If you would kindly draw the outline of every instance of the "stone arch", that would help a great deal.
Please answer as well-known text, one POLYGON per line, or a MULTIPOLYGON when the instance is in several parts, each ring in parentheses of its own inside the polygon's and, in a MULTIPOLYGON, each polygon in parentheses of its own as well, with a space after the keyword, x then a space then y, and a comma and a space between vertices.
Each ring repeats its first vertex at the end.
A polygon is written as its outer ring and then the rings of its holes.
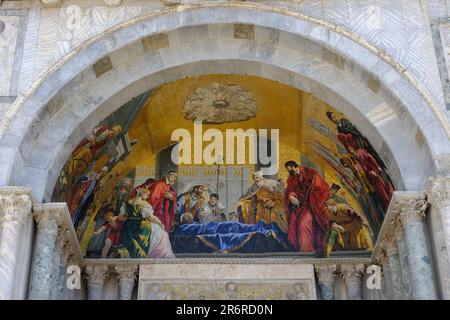
POLYGON ((19 97, 3 120, 0 129, 1 144, 0 185, 26 185, 31 187, 39 199, 49 200, 52 187, 62 165, 78 138, 105 116, 121 105, 121 99, 129 98, 162 83, 196 73, 246 73, 276 80, 310 92, 349 116, 352 121, 359 125, 385 159, 390 158, 388 166, 399 189, 415 190, 422 187, 427 177, 446 170, 445 160, 450 150, 449 131, 443 115, 425 90, 396 62, 359 37, 323 21, 293 12, 263 6, 224 4, 218 4, 183 6, 178 10, 169 10, 148 14, 110 29, 86 42, 52 67, 27 93, 19 97), (235 23, 254 24, 254 34, 246 40, 226 33, 221 39, 220 26, 233 29, 235 23), (168 34, 169 46, 146 51, 142 47, 142 39, 156 34, 168 34), (91 66, 106 56, 112 63, 112 69, 97 77, 91 66), (177 47, 171 44, 170 37, 180 36, 184 29, 197 43, 180 41, 177 47), (207 31, 218 29, 218 34, 204 41, 193 36, 200 36, 205 25, 207 31), (129 55, 141 45, 142 54, 134 57, 129 55), (119 60, 128 54, 131 65, 119 60), (386 116, 378 113, 388 112, 390 122, 386 124, 386 116), (278 34, 278 38, 270 37, 271 30, 278 34))

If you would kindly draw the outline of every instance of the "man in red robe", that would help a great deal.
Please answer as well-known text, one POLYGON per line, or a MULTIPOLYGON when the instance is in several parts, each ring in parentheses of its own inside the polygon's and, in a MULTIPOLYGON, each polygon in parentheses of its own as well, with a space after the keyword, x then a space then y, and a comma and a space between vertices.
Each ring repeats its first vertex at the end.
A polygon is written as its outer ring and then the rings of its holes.
POLYGON ((173 184, 175 183, 177 177, 177 173, 174 171, 170 171, 165 177, 155 182, 149 186, 150 195, 147 200, 152 206, 154 210, 154 215, 161 221, 165 228, 165 231, 169 232, 172 231, 175 214, 176 200, 176 192, 173 188, 173 184))
POLYGON ((369 181, 375 190, 375 194, 378 199, 381 203, 382 208, 386 211, 389 205, 393 192, 394 192, 394 188, 391 182, 388 177, 383 177, 383 171, 376 160, 367 150, 363 149, 359 149, 355 151, 353 148, 349 148, 349 152, 352 157, 362 166, 369 181))
POLYGON ((289 176, 285 196, 285 206, 288 224, 288 240, 297 251, 304 252, 314 252, 323 253, 324 249, 322 241, 329 227, 328 220, 328 215, 324 203, 329 197, 329 186, 316 170, 309 168, 300 166, 293 160, 286 162, 285 167, 289 172, 289 176))

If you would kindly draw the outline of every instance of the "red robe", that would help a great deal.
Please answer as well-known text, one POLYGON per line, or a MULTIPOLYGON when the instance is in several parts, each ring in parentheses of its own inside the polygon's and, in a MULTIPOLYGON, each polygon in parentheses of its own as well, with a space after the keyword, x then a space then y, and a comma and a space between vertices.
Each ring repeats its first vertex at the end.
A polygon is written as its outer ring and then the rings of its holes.
POLYGON ((285 199, 285 207, 287 215, 288 227, 288 240, 298 252, 323 252, 324 250, 322 242, 323 238, 328 230, 329 225, 328 220, 328 214, 323 203, 329 198, 329 186, 319 173, 313 169, 305 167, 299 167, 299 172, 288 178, 285 199), (289 199, 293 195, 300 203, 299 207, 294 207, 289 199))
POLYGON ((382 175, 382 170, 378 164, 376 160, 367 150, 363 149, 358 149, 356 152, 358 159, 357 159, 363 168, 370 182, 374 187, 376 195, 382 206, 384 210, 387 210, 394 189, 390 181, 385 182, 382 175))
MULTIPOLYGON (((93 155, 94 154, 108 142, 108 139, 104 139, 98 142, 97 142, 93 145, 91 144, 92 142, 88 140, 89 139, 85 137, 77 146, 72 153, 72 155, 76 155, 79 151, 82 148, 89 144, 89 148, 91 149, 91 154, 93 155)), ((97 136, 109 129, 108 126, 103 124, 96 128, 95 131, 94 136, 97 136)))
POLYGON ((154 209, 154 215, 159 218, 164 226, 166 231, 170 232, 173 226, 174 219, 175 215, 176 197, 176 192, 171 185, 167 184, 165 178, 157 181, 150 185, 149 189, 150 195, 147 201, 151 204, 154 209), (163 196, 165 192, 170 192, 172 195, 171 199, 167 199, 163 196))
POLYGON ((346 150, 349 150, 350 146, 351 147, 355 150, 359 149, 358 148, 357 143, 351 133, 343 134, 344 133, 339 133, 337 136, 339 140, 344 146, 346 150))

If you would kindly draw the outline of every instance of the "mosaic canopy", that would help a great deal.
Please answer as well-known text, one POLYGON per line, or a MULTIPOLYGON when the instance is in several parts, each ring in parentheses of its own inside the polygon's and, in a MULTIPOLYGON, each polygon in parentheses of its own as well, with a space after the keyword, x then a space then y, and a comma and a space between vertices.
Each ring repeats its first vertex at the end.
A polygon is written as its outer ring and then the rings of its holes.
MULTIPOLYGON (((62 170, 54 190, 53 201, 67 201, 83 254, 92 258, 170 258, 190 256, 245 254, 269 256, 312 253, 319 257, 370 253, 394 189, 383 161, 360 129, 331 107, 311 95, 281 84, 257 77, 229 75, 207 75, 169 83, 135 98, 115 111, 97 125, 74 149, 62 170), (249 157, 242 162, 226 163, 215 148, 216 160, 214 164, 195 160, 190 163, 174 161, 173 154, 191 160, 179 150, 185 141, 173 142, 173 132, 179 128, 196 137, 198 133, 194 120, 204 119, 203 133, 214 131, 216 140, 233 129, 253 130, 258 134, 266 129, 278 129, 279 135, 268 137, 269 155, 276 153, 280 164, 278 172, 269 176, 264 174, 265 163, 257 155, 255 163, 249 157)), ((208 140, 200 140, 201 147, 208 146, 208 140)), ((250 148, 250 137, 243 146, 250 148)))

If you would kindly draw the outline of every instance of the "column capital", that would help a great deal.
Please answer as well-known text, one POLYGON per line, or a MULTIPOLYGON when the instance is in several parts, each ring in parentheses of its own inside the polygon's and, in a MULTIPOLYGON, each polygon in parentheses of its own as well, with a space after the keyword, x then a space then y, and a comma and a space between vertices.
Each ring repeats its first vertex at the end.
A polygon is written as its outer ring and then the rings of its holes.
POLYGON ((429 205, 429 204, 425 198, 419 198, 421 199, 414 198, 416 199, 410 199, 404 202, 402 207, 401 216, 400 216, 403 222, 403 223, 417 221, 422 221, 422 220, 426 215, 426 211, 429 205))
POLYGON ((38 204, 34 209, 33 217, 37 224, 38 229, 41 229, 49 231, 57 231, 59 226, 61 226, 63 219, 64 212, 60 205, 50 204, 38 204))
POLYGON ((350 281, 355 280, 360 281, 360 280, 363 275, 365 271, 365 267, 364 264, 358 264, 356 265, 342 265, 341 268, 341 275, 346 281, 350 281))
POLYGON ((331 265, 316 265, 314 266, 315 272, 316 273, 319 284, 330 283, 334 282, 335 278, 335 274, 337 267, 337 265, 329 264, 331 265))
POLYGON ((450 176, 439 176, 434 178, 430 179, 425 189, 425 191, 430 202, 433 206, 437 206, 439 208, 446 207, 450 206, 450 176))
POLYGON ((20 188, 0 188, 0 224, 5 221, 15 221, 23 224, 31 213, 32 205, 32 200, 30 195, 28 191, 20 188))
POLYGON ((137 276, 138 272, 138 265, 116 265, 114 268, 115 270, 118 275, 118 280, 131 281, 129 282, 133 281, 134 282, 137 276))
POLYGON ((92 284, 103 285, 105 280, 108 276, 109 275, 108 266, 104 265, 100 266, 96 265, 97 266, 91 265, 87 265, 85 269, 85 273, 86 273, 89 284, 92 284))

